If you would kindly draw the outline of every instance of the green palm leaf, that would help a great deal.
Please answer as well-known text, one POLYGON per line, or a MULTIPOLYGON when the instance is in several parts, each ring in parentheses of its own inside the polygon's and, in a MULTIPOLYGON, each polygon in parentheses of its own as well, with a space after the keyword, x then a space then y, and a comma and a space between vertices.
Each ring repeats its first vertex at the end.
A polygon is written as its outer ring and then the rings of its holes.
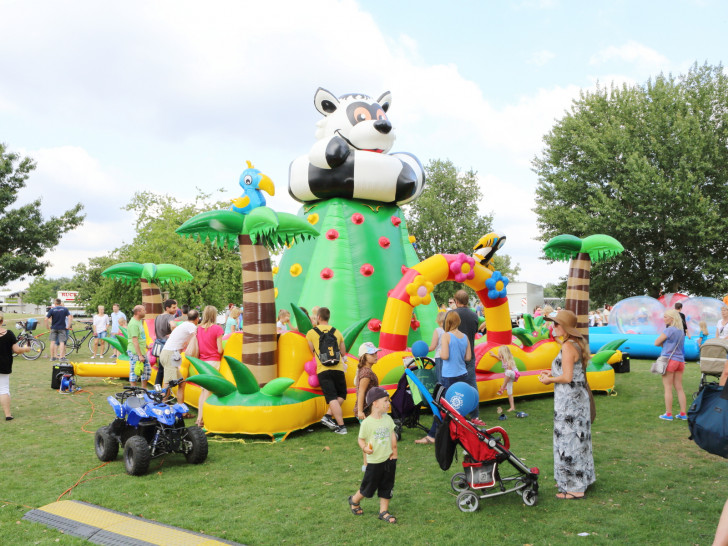
POLYGON ((246 216, 230 210, 216 210, 201 213, 189 219, 176 230, 177 234, 187 238, 191 237, 201 242, 209 241, 221 248, 226 245, 233 250, 238 248, 238 237, 243 231, 243 226, 246 216))
POLYGON ((291 303, 291 306, 298 330, 300 332, 305 334, 307 332, 312 328, 312 326, 310 318, 301 308, 296 305, 291 303))
POLYGON ((583 240, 582 245, 581 252, 588 253, 592 262, 597 262, 614 257, 624 251, 623 246, 614 238, 610 236, 602 234, 596 234, 587 237, 583 240))
POLYGON ((261 389, 261 393, 267 396, 281 396, 295 381, 292 379, 285 377, 281 377, 274 379, 268 383, 261 389))
POLYGON ((582 251, 582 240, 575 236, 567 234, 563 234, 554 237, 548 241, 544 247, 544 254, 550 259, 560 261, 567 261, 575 257, 578 253, 582 251))
POLYGON ((298 237, 302 240, 319 236, 319 232, 305 219, 289 213, 277 213, 266 207, 258 207, 251 212, 245 222, 245 229, 255 245, 256 241, 272 250, 276 250, 293 243, 298 237))
POLYGON ((198 374, 203 374, 215 377, 223 377, 221 373, 211 365, 199 359, 194 357, 188 356, 188 359, 192 365, 196 370, 198 374))
POLYGON ((241 394, 252 394, 259 391, 259 386, 257 380, 248 367, 238 360, 229 356, 224 357, 227 362, 235 380, 237 387, 237 391, 241 394))
POLYGON ((219 397, 224 397, 236 391, 235 385, 223 378, 211 375, 202 374, 192 376, 187 379, 188 382, 195 384, 212 392, 219 397))
POLYGON ((347 352, 349 352, 356 339, 363 328, 367 324, 371 317, 366 317, 355 323, 349 326, 342 334, 347 352))
POLYGON ((102 276, 116 280, 126 284, 136 283, 142 277, 143 265, 135 262, 124 262, 111 266, 102 272, 102 276))

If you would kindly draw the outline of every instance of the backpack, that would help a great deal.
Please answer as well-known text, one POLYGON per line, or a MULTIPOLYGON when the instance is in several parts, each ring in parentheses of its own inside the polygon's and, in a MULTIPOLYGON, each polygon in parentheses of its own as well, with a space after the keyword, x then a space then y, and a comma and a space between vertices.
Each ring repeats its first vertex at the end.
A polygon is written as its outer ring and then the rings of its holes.
POLYGON ((319 336, 319 347, 318 353, 319 359, 322 365, 328 367, 336 366, 340 361, 341 355, 338 341, 335 335, 336 329, 332 327, 328 332, 323 332, 316 327, 312 328, 319 336))

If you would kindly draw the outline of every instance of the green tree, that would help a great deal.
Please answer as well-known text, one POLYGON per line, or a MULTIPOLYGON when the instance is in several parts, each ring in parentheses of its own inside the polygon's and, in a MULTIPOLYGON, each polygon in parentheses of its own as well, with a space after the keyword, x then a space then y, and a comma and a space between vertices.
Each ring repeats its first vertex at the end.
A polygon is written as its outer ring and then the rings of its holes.
POLYGON ((241 267, 239 258, 226 250, 213 245, 200 245, 191 240, 179 237, 175 232, 189 217, 212 208, 228 206, 230 201, 216 200, 213 195, 220 194, 223 190, 207 193, 199 190, 193 200, 183 202, 170 195, 162 195, 151 192, 137 192, 123 208, 133 213, 136 220, 131 232, 134 236, 132 242, 115 249, 105 256, 95 257, 74 267, 74 282, 78 287, 80 299, 88 311, 94 311, 98 305, 105 305, 109 310, 112 303, 119 303, 122 309, 128 316, 132 308, 141 302, 139 285, 120 283, 102 276, 102 272, 112 265, 123 262, 175 264, 187 270, 194 277, 192 281, 165 286, 164 290, 181 304, 196 306, 214 305, 221 310, 231 302, 241 304, 241 267))
POLYGON ((544 298, 556 298, 565 299, 566 293, 567 277, 561 277, 559 283, 547 283, 544 287, 544 298))
POLYGON ((61 290, 76 290, 76 284, 72 279, 65 277, 50 279, 40 276, 33 279, 23 296, 24 302, 31 303, 41 306, 48 306, 57 296, 57 292, 61 290))
POLYGON ((536 191, 536 212, 543 242, 563 232, 582 237, 596 232, 613 236, 623 244, 625 251, 609 263, 595 264, 592 270, 591 296, 597 302, 612 302, 625 296, 683 291, 704 295, 721 295, 728 291, 725 269, 728 253, 725 237, 728 224, 728 79, 722 66, 695 65, 684 75, 677 77, 661 75, 640 85, 604 88, 582 93, 570 110, 545 137, 545 148, 532 162, 539 181, 536 191))
POLYGON ((53 216, 46 222, 41 215, 41 198, 18 208, 10 208, 17 199, 18 194, 26 185, 26 181, 35 167, 33 160, 27 157, 21 159, 18 154, 8 152, 5 145, 0 142, 0 235, 0 284, 29 275, 34 276, 43 275, 50 262, 41 260, 46 252, 57 246, 63 234, 74 229, 82 223, 84 216, 81 212, 83 207, 80 203, 58 217, 53 216))
MULTIPOLYGON (((435 254, 456 254, 460 252, 471 255, 473 251, 473 247, 481 237, 492 231, 493 214, 481 215, 479 209, 482 194, 477 178, 477 173, 471 170, 462 174, 451 160, 431 160, 425 169, 427 184, 421 196, 410 205, 404 207, 409 233, 415 236, 419 256, 424 259, 435 254)), ((435 287, 434 296, 438 303, 446 302, 451 295, 463 286, 453 282, 444 282, 435 287)), ((518 265, 511 266, 510 257, 497 254, 493 262, 496 267, 505 267, 501 271, 512 280, 519 271, 518 265)))

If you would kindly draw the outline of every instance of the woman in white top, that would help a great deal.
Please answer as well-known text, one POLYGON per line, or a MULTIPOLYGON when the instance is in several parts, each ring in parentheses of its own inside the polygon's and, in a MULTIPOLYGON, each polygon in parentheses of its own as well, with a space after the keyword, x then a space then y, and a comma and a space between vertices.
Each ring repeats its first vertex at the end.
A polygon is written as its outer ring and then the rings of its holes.
POLYGON ((716 329, 716 338, 728 338, 728 306, 725 305, 721 307, 721 312, 722 318, 717 322, 716 329))

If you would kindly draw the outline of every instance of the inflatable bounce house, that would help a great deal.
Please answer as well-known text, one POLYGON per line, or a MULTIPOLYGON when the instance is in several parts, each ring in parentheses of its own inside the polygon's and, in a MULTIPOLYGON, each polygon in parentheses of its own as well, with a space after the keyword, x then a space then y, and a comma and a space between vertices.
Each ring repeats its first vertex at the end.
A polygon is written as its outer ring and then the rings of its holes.
MULTIPOLYGON (((431 295, 436 284, 451 280, 471 287, 484 306, 488 332, 475 346, 479 400, 495 400, 505 374, 494 354, 500 345, 509 345, 521 374, 513 389, 516 396, 549 392, 554 389, 537 381, 540 371, 549 367, 561 348, 545 325, 529 323, 531 331, 512 332, 507 295, 508 279, 492 268, 491 259, 506 238, 494 232, 472 243, 474 252, 432 256, 419 261, 400 206, 418 198, 426 182, 421 162, 412 154, 392 151, 396 133, 388 117, 392 99, 388 92, 375 99, 363 94, 335 95, 319 87, 313 100, 322 118, 317 125, 316 140, 307 153, 290 163, 289 194, 303 204, 297 216, 274 211, 267 206, 262 190, 271 195, 276 191, 272 181, 250 163, 239 179, 243 192, 229 210, 209 211, 189 219, 177 231, 180 235, 240 251, 243 281, 243 331, 224 339, 224 360, 219 371, 195 358, 183 358, 182 372, 188 379, 185 402, 194 405, 202 387, 211 392, 204 405, 205 428, 214 433, 266 434, 278 439, 318 421, 327 409, 317 380, 315 361, 304 335, 312 323, 301 308, 328 307, 332 313, 330 323, 344 334, 347 353, 366 340, 381 348, 379 360, 373 368, 384 388, 393 391, 404 372, 404 359, 411 356, 414 342, 431 340, 438 308, 431 295), (298 330, 276 335, 276 317, 278 309, 290 309, 298 330), (269 250, 285 249, 278 269, 271 268, 269 250)), ((622 358, 612 345, 594 356, 587 373, 592 390, 610 391, 614 386, 614 371, 607 361, 622 358)), ((354 415, 356 356, 345 355, 348 396, 342 407, 345 418, 354 415)), ((604 253, 603 247, 593 244, 583 252, 604 253)))
POLYGON ((682 302, 682 312, 686 318, 690 338, 685 340, 684 352, 686 360, 694 361, 699 359, 699 346, 697 342, 701 335, 700 322, 706 322, 708 337, 715 337, 716 324, 721 318, 721 308, 724 304, 721 300, 707 297, 692 297, 682 294, 666 294, 657 299, 647 296, 637 296, 624 299, 614 305, 609 315, 609 325, 590 328, 590 348, 594 350, 604 344, 619 339, 624 340, 620 348, 632 358, 655 359, 660 356, 661 348, 654 345, 655 340, 664 330, 663 314, 666 310, 674 308, 674 302, 682 302))

